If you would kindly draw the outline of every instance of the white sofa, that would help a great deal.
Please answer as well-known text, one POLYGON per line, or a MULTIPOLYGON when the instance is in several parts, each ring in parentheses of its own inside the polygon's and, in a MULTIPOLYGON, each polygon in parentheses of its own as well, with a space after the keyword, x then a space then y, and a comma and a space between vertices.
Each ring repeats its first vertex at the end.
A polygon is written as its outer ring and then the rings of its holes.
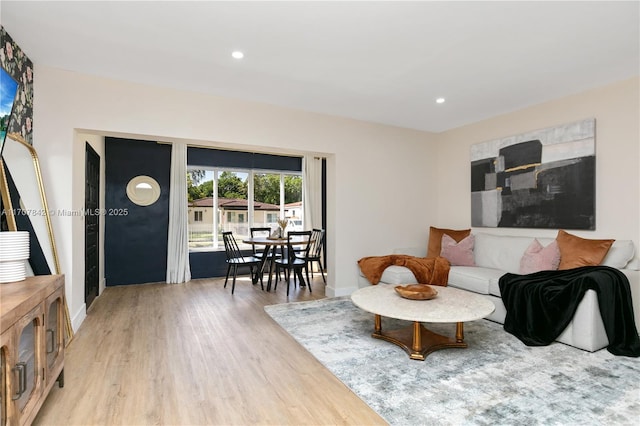
MULTIPOLYGON (((487 319, 503 324, 507 312, 500 296, 499 279, 506 272, 518 273, 522 256, 535 237, 497 235, 486 233, 472 233, 475 237, 474 256, 475 266, 451 266, 447 285, 483 295, 493 302, 496 309, 487 319)), ((572 321, 558 338, 557 341, 588 351, 593 352, 608 346, 608 340, 601 317, 596 293, 592 290, 588 290, 579 305, 572 321)), ((640 273, 632 240, 621 240, 614 242, 601 264, 619 269, 628 277, 631 287, 636 327, 640 331, 640 273)), ((379 284, 389 284, 394 285, 416 283, 415 277, 409 269, 401 266, 390 266, 385 269, 379 284)), ((426 257, 426 243, 424 248, 409 248, 395 249, 395 253, 426 257)), ((371 285, 360 271, 358 282, 359 288, 371 285)), ((536 238, 544 246, 552 242, 554 238, 536 238)))

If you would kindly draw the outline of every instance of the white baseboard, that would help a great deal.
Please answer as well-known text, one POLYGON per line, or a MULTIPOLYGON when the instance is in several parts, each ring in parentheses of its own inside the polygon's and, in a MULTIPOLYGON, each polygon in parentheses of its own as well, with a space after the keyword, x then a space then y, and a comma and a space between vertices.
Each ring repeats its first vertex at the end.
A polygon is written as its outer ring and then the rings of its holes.
POLYGON ((81 308, 73 315, 72 316, 72 321, 71 319, 72 326, 74 333, 78 330, 80 326, 86 317, 86 304, 82 304, 81 308))
POLYGON ((355 291, 359 288, 356 286, 336 289, 333 285, 334 284, 329 283, 325 289, 325 295, 328 297, 336 297, 345 296, 349 295, 355 291))

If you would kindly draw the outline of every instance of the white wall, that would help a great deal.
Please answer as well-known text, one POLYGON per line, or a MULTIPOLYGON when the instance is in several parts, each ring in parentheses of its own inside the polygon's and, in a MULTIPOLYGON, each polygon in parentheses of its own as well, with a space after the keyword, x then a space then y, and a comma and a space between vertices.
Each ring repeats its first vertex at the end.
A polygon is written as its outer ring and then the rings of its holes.
MULTIPOLYGON (((426 242, 429 225, 436 219, 436 166, 432 134, 266 105, 110 80, 36 65, 34 116, 34 145, 39 153, 51 208, 81 210, 84 205, 84 143, 87 135, 109 135, 163 141, 182 140, 199 145, 230 147, 268 152, 308 153, 326 155, 328 172, 327 244, 328 264, 328 295, 348 294, 357 287, 357 260, 363 256, 388 253, 393 247, 426 242)), ((73 323, 76 330, 84 317, 84 229, 81 217, 53 217, 53 226, 67 283, 66 292, 73 323)), ((100 138, 90 141, 97 149, 100 138)))
MULTIPOLYGON (((225 147, 274 153, 319 154, 328 158, 328 295, 346 295, 356 288, 357 260, 363 256, 389 253, 393 248, 426 244, 429 225, 456 228, 470 226, 470 179, 469 146, 476 143, 591 117, 596 118, 596 232, 573 232, 587 238, 634 239, 637 248, 640 242, 640 114, 638 78, 539 105, 436 135, 272 106, 111 80, 45 67, 37 67, 34 142, 40 156, 51 209, 82 209, 84 202, 84 141, 88 140, 100 154, 103 135, 167 141, 182 140, 199 145, 225 147)), ((53 217, 53 224, 63 269, 67 277, 67 297, 75 329, 84 318, 84 231, 82 219, 77 217, 53 217)), ((487 229, 486 232, 554 236, 555 230, 487 229)))
MULTIPOLYGON (((640 78, 632 79, 556 100, 459 128, 437 135, 438 181, 438 225, 444 227, 470 227, 470 145, 477 143, 588 118, 596 118, 596 229, 592 231, 568 231, 584 238, 634 239, 636 249, 640 244, 640 78)), ((480 228, 476 231, 517 235, 526 235, 555 237, 557 230, 489 228, 480 228)))

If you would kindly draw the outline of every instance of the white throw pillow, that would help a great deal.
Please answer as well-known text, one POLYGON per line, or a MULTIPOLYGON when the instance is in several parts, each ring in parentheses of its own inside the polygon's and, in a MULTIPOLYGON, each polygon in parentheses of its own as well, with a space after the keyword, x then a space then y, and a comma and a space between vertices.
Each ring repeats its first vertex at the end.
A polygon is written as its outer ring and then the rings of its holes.
POLYGON ((525 251, 533 241, 535 237, 508 236, 483 233, 476 233, 474 250, 475 264, 482 267, 498 269, 509 272, 518 274, 520 269, 520 261, 525 251))
POLYGON ((635 253, 634 245, 632 240, 616 240, 610 248, 605 257, 602 261, 601 265, 622 269, 626 267, 628 263, 632 260, 635 253))

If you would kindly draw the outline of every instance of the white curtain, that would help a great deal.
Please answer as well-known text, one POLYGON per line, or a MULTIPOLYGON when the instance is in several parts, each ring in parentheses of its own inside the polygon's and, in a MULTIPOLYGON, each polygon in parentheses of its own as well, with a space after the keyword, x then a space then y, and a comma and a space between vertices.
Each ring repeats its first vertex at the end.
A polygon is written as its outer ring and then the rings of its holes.
POLYGON ((305 156, 303 160, 303 197, 304 219, 304 225, 305 229, 322 228, 322 158, 311 156, 305 156))
POLYGON ((169 203, 169 219, 167 265, 166 283, 178 283, 190 281, 191 277, 189 261, 188 232, 187 189, 187 144, 172 142, 171 177, 169 203))

